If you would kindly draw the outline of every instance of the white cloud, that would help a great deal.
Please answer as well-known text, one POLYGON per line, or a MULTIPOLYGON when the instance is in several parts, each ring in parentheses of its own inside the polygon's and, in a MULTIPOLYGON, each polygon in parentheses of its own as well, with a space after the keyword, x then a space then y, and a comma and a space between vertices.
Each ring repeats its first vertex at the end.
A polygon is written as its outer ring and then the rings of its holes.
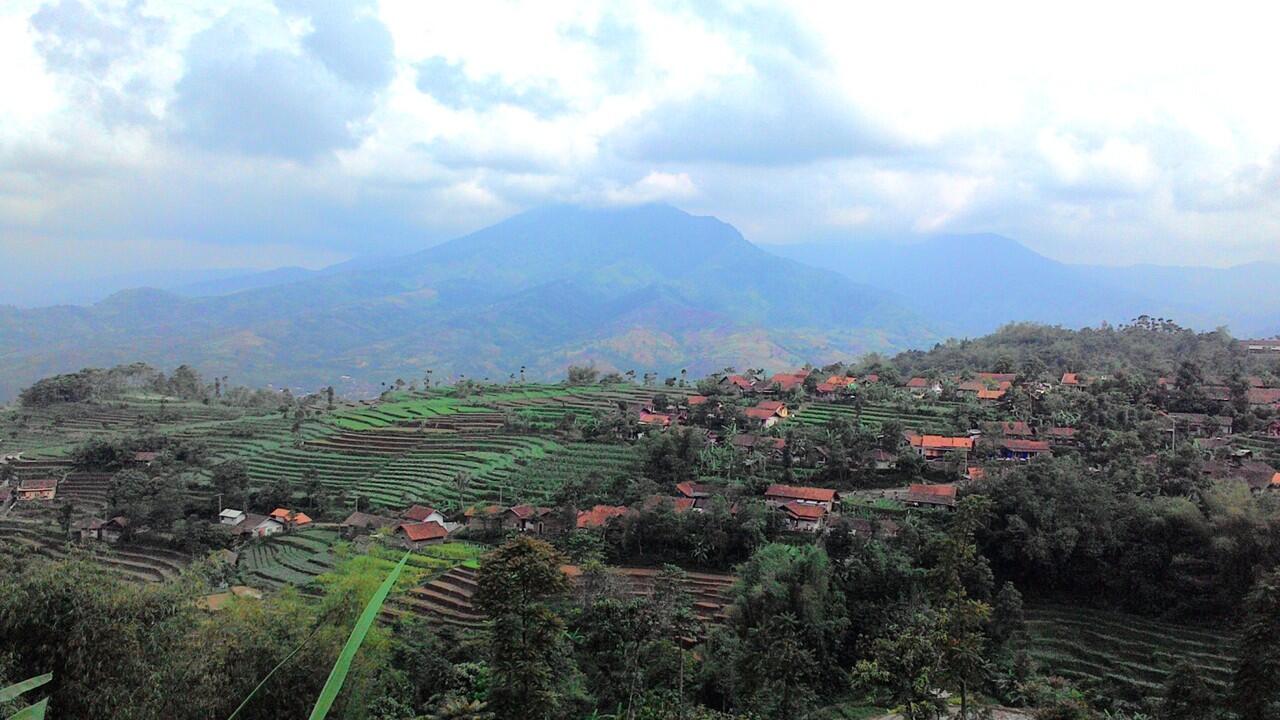
POLYGON ((608 204, 629 205, 662 201, 675 202, 692 198, 697 194, 697 187, 687 173, 671 173, 651 171, 641 179, 627 186, 607 188, 601 195, 608 204))
POLYGON ((750 0, 728 3, 554 2, 370 0, 310 7, 288 0, 193 1, 17 0, 0 8, 0 63, 9 70, 0 115, 0 232, 41 238, 41 250, 12 256, 14 262, 81 251, 86 236, 108 243, 160 237, 132 262, 200 261, 181 244, 273 248, 271 257, 406 251, 544 202, 671 202, 736 223, 752 240, 781 242, 935 232, 1002 232, 1067 261, 1226 263, 1280 258, 1280 94, 1268 92, 1280 52, 1272 37, 1278 10, 1250 3, 1222 2, 1210 11, 1088 1, 1067 13, 1036 4, 988 2, 922 7, 898 4, 807 3, 786 7, 750 0), (210 33, 239 17, 242 36, 210 33))

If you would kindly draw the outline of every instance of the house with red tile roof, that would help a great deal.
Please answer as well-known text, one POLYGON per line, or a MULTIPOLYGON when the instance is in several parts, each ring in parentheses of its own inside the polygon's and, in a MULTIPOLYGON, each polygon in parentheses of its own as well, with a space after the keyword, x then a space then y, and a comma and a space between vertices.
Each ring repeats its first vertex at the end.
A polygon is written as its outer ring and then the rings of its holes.
POLYGON ((446 520, 444 514, 432 507, 415 504, 404 510, 401 514, 404 519, 416 522, 427 522, 432 521, 444 524, 446 520))
POLYGON ((311 523, 312 519, 304 513, 284 508, 277 508, 270 513, 269 517, 279 522, 287 528, 293 528, 303 526, 311 523))
POLYGON ((690 395, 686 400, 686 405, 689 407, 693 407, 705 404, 708 400, 707 396, 699 395, 690 395))
POLYGON ((1044 434, 1051 445, 1072 446, 1076 444, 1077 429, 1073 427, 1059 426, 1045 429, 1044 434))
POLYGON ((922 397, 927 394, 941 395, 942 391, 942 385, 939 381, 917 376, 909 379, 905 384, 905 388, 914 394, 922 397))
POLYGON ((978 401, 997 401, 1003 399, 1007 393, 1007 388, 982 388, 976 394, 978 401))
POLYGON ((686 481, 675 484, 675 489, 680 496, 691 499, 698 499, 709 498, 714 494, 712 486, 700 483, 689 481, 686 481))
POLYGON ((463 514, 464 520, 468 529, 480 532, 493 531, 500 528, 503 508, 495 504, 481 506, 473 506, 466 509, 463 514))
POLYGON ((671 415, 643 411, 639 413, 638 424, 664 428, 668 427, 672 424, 673 420, 671 415))
POLYGON ((18 501, 36 501, 51 500, 55 498, 59 480, 55 478, 32 478, 23 480, 17 486, 15 496, 18 501))
POLYGON ((1023 421, 1003 421, 996 424, 995 431, 1000 435, 1007 437, 1029 438, 1034 436, 1034 432, 1029 424, 1023 421))
POLYGON ((783 513, 788 529, 799 532, 819 532, 823 527, 829 509, 821 505, 794 500, 777 505, 778 510, 783 513))
POLYGON ((691 511, 701 511, 695 499, 684 497, 670 497, 658 495, 647 497, 643 505, 644 509, 648 510, 652 510, 665 505, 671 508, 672 511, 678 514, 691 511))
POLYGON ((778 373, 772 376, 769 380, 768 385, 771 389, 775 388, 779 391, 784 392, 789 392, 798 388, 802 387, 805 380, 808 376, 808 372, 801 371, 794 373, 778 373))
POLYGON ((1076 373, 1064 373, 1060 380, 1060 384, 1064 386, 1075 387, 1079 387, 1081 384, 1080 376, 1076 373))
POLYGON ((395 534, 407 548, 414 549, 428 545, 443 543, 450 533, 442 524, 435 522, 410 522, 399 525, 395 534))
POLYGON ((734 374, 723 377, 719 382, 721 386, 744 393, 754 392, 756 383, 753 379, 743 375, 734 374))
POLYGON ((599 528, 603 527, 615 518, 625 515, 629 512, 629 508, 622 506, 596 505, 592 509, 578 512, 576 519, 576 527, 580 529, 599 528))
POLYGON ((956 486, 952 484, 929 485, 925 484, 911 484, 904 498, 905 504, 915 507, 940 507, 951 509, 956 506, 956 486))
POLYGON ((1016 373, 979 372, 975 374, 978 380, 999 385, 1006 383, 1011 385, 1016 379, 1016 373))
POLYGON ((546 521, 553 512, 551 508, 523 504, 506 508, 503 512, 500 522, 503 529, 524 533, 543 534, 546 530, 546 521))
POLYGON ((1036 457, 1052 455, 1050 444, 1046 441, 1011 438, 999 439, 997 445, 1001 458, 1008 460, 1026 461, 1036 457))
POLYGON ((910 433, 904 433, 908 443, 923 459, 931 461, 945 459, 949 454, 957 453, 966 458, 975 445, 972 437, 957 437, 910 433))
POLYGON ((1251 387, 1246 392, 1246 398, 1248 403, 1252 406, 1273 406, 1280 410, 1280 388, 1251 387))
POLYGON ((766 489, 764 496, 765 502, 772 506, 778 506, 793 502, 821 506, 830 512, 839 501, 839 492, 833 489, 773 484, 766 489))

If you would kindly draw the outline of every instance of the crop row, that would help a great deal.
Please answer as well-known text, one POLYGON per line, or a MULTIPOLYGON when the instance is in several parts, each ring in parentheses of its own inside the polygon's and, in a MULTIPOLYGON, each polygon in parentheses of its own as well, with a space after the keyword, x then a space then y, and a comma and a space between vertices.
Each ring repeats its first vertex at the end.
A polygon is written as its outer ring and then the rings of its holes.
POLYGON ((1079 679, 1107 679, 1127 685, 1143 695, 1155 695, 1170 671, 1180 663, 1187 662, 1208 681, 1223 687, 1229 682, 1234 658, 1229 638, 1209 630, 1153 621, 1133 616, 1078 608, 1038 607, 1027 611, 1028 626, 1032 640, 1031 656, 1049 672, 1079 679))

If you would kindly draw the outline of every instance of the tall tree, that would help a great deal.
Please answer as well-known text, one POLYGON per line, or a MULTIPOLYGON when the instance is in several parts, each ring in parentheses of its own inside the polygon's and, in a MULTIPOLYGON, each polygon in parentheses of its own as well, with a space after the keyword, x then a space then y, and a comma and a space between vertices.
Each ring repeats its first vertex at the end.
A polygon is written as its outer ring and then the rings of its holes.
POLYGON ((1239 658, 1233 681, 1233 705, 1242 720, 1272 720, 1280 716, 1280 570, 1274 570, 1260 578, 1246 598, 1239 642, 1239 658))
POLYGON ((548 544, 532 538, 520 537, 503 545, 485 559, 478 573, 475 605, 493 620, 490 644, 490 666, 492 679, 489 707, 500 720, 527 718, 535 720, 556 717, 564 697, 564 681, 570 670, 562 620, 550 604, 568 591, 568 581, 561 569, 564 558, 548 544))

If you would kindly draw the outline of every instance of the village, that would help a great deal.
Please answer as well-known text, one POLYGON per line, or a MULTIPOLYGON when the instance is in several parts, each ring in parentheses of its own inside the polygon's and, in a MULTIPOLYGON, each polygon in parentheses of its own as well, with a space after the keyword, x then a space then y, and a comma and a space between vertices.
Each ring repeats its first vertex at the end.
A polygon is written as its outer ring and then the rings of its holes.
MULTIPOLYGON (((336 529, 346 541, 376 534, 380 543, 412 549, 463 538, 491 542, 511 533, 555 537, 574 531, 602 531, 617 519, 661 509, 675 514, 717 512, 733 517, 749 502, 767 508, 778 531, 811 536, 833 531, 893 537, 907 511, 952 510, 966 485, 1018 463, 1081 452, 1089 437, 1088 429, 1035 416, 1034 404, 1064 393, 1084 393, 1110 377, 1067 371, 1055 380, 1029 380, 1011 372, 979 372, 962 375, 929 374, 890 381, 873 372, 859 377, 807 368, 785 373, 726 373, 706 379, 698 387, 640 386, 617 406, 626 427, 613 441, 624 445, 643 443, 665 434, 691 436, 704 456, 721 450, 733 458, 730 472, 757 478, 752 484, 700 470, 630 504, 594 503, 583 508, 516 498, 516 504, 463 503, 454 498, 419 496, 432 504, 412 503, 399 507, 374 500, 341 516, 327 507, 322 518, 313 517, 317 508, 221 506, 221 497, 205 518, 226 548, 267 541, 278 535, 316 528, 336 529), (815 439, 812 430, 838 422, 831 418, 850 420, 866 435, 856 457, 815 439), (931 407, 965 408, 974 425, 962 428, 957 417, 921 415, 931 407), (889 401, 896 402, 900 416, 864 423, 889 401), (859 480, 808 485, 802 478, 849 478, 852 470, 859 480), (845 466, 840 472, 829 472, 832 462, 845 466), (910 417, 927 420, 912 427, 910 417)), ((1159 376, 1149 389, 1154 422, 1171 448, 1193 447, 1202 459, 1198 469, 1206 480, 1238 479, 1256 493, 1280 489, 1273 448, 1280 437, 1280 390, 1258 375, 1244 378, 1245 387, 1233 389, 1226 381, 1209 379, 1193 390, 1208 406, 1239 407, 1269 419, 1237 437, 1231 414, 1159 410, 1179 389, 1175 377, 1159 376)), ((10 455, 0 489, 1 518, 50 517, 49 507, 73 508, 67 533, 82 543, 116 543, 147 538, 147 519, 120 514, 101 517, 89 511, 112 503, 82 502, 86 475, 103 481, 96 468, 76 468, 68 461, 36 460, 10 455)), ((147 473, 162 455, 151 448, 135 451, 126 466, 147 473)), ((354 435, 403 437, 414 421, 402 420, 405 428, 367 429, 354 435)), ((454 435, 501 433, 501 427, 455 428, 454 435)), ((1271 344, 1252 343, 1249 352, 1270 353, 1271 344)), ((1152 453, 1135 459, 1154 470, 1156 456, 1152 453)))
MULTIPOLYGON (((212 619, 240 607, 296 597, 313 604, 355 567, 383 573, 406 561, 412 571, 377 613, 381 625, 399 631, 416 621, 447 638, 485 637, 492 620, 480 601, 484 563, 526 540, 549 549, 575 598, 598 593, 648 604, 669 593, 686 600, 692 624, 677 631, 676 645, 695 653, 741 619, 744 573, 781 547, 839 558, 891 555, 915 564, 934 562, 936 546, 980 508, 997 506, 991 528, 975 539, 1002 574, 1020 570, 997 564, 1010 547, 1028 555, 1043 544, 1022 537, 1052 507, 1065 512, 1086 491, 1088 511, 1112 496, 1152 507, 1150 523, 1182 502, 1201 503, 1209 514, 1280 507, 1280 382, 1270 366, 1272 344, 1248 341, 1227 350, 1253 371, 1215 374, 1190 362, 1172 363, 1155 372, 1048 368, 1004 362, 957 370, 908 362, 799 368, 783 372, 726 369, 697 380, 574 369, 562 383, 397 381, 376 400, 342 401, 325 392, 243 407, 220 401, 216 392, 192 399, 135 389, 105 401, 19 406, 0 418, 0 542, 17 562, 83 562, 128 585, 199 582, 198 611, 212 619)), ((1072 669, 1071 630, 1084 621, 1121 635, 1125 622, 1085 609, 1036 604, 1027 649, 1037 666, 1088 684, 1100 675, 1072 669)), ((1226 581, 1199 563, 1164 582, 1220 587, 1226 581)), ((1164 652, 1152 640, 1116 645, 1115 657, 1164 652)), ((1160 628, 1178 643, 1210 643, 1194 630, 1171 624, 1160 628)), ((1089 572, 1087 560, 1075 558, 1059 572, 1089 572)), ((1212 682, 1225 685, 1225 660, 1211 666, 1212 682)), ((1217 526, 1207 519, 1167 541, 1217 526)), ((1181 546, 1179 553, 1209 552, 1216 544, 1181 546)), ((1093 583, 1130 575, 1108 568, 1093 583)), ((1125 591, 1105 589, 1123 607, 1125 591)))

